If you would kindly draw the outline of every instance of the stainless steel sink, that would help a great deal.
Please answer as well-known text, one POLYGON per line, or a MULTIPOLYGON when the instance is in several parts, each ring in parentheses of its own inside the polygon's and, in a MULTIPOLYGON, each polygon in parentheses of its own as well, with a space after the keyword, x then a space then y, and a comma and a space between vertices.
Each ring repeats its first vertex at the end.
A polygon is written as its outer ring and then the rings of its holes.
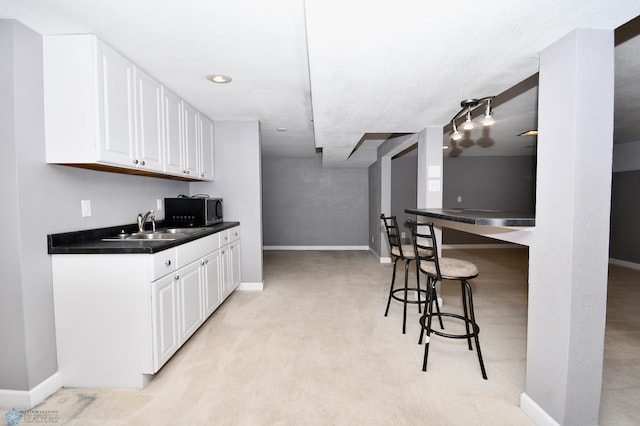
POLYGON ((190 234, 202 232, 204 230, 206 230, 206 228, 163 228, 165 229, 160 229, 156 231, 157 235, 162 233, 167 234, 190 234))
POLYGON ((132 241, 149 240, 157 240, 170 241, 180 239, 206 230, 206 228, 163 228, 165 229, 160 229, 153 232, 123 233, 118 234, 111 237, 103 238, 102 241, 127 241, 134 240, 132 241))
POLYGON ((133 234, 123 239, 126 240, 175 240, 182 237, 186 236, 187 234, 180 235, 176 234, 159 233, 139 233, 133 234))

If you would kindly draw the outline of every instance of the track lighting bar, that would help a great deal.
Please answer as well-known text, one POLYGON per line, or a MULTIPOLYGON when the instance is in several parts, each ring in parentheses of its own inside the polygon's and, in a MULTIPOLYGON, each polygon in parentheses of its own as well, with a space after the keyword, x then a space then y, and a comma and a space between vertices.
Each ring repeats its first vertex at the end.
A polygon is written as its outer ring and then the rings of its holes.
POLYGON ((482 103, 486 104, 484 115, 480 121, 483 126, 489 126, 495 123, 491 106, 491 100, 496 96, 489 96, 478 99, 467 99, 460 102, 461 110, 456 113, 451 120, 453 132, 451 136, 452 140, 456 141, 462 138, 462 134, 458 129, 456 122, 456 120, 464 115, 466 118, 462 125, 462 129, 466 131, 473 129, 475 125, 472 120, 471 112, 482 103))

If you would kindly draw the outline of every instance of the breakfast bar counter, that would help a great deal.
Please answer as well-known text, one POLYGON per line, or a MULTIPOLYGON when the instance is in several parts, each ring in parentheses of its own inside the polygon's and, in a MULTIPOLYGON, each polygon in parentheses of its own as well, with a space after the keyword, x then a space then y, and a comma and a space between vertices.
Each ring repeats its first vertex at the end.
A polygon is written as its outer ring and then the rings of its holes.
POLYGON ((436 226, 450 228, 524 245, 530 245, 535 225, 535 216, 531 213, 507 212, 499 210, 464 209, 450 209, 430 208, 428 209, 405 209, 406 213, 429 218, 436 226))

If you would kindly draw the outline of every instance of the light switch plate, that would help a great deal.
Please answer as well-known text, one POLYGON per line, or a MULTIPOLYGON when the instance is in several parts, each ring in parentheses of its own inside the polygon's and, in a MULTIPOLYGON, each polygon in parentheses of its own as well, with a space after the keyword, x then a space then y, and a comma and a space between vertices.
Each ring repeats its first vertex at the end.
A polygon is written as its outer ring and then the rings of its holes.
POLYGON ((89 217, 92 215, 91 208, 91 204, 90 200, 81 200, 81 205, 82 217, 89 217))
POLYGON ((441 176, 441 170, 440 166, 435 166, 431 165, 433 166, 428 166, 428 177, 431 178, 440 178, 441 176))
POLYGON ((429 179, 428 182, 428 191, 431 192, 438 192, 442 189, 441 188, 440 180, 433 179, 429 179))
POLYGON ((156 211, 161 211, 163 208, 163 200, 159 198, 157 200, 156 211))

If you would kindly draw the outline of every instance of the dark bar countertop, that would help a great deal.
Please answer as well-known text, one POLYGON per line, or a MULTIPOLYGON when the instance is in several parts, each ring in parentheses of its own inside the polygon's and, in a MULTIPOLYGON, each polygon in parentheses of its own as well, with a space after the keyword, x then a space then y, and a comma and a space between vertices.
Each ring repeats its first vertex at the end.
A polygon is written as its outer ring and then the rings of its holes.
POLYGON ((134 240, 102 241, 102 238, 109 238, 122 232, 126 233, 137 232, 138 226, 134 224, 54 234, 47 235, 48 254, 92 254, 155 253, 237 226, 240 222, 223 222, 218 224, 200 228, 201 232, 196 232, 175 240, 134 240))
POLYGON ((492 226, 499 227, 535 227, 535 218, 533 213, 524 213, 508 212, 496 210, 456 209, 442 209, 430 208, 428 209, 406 209, 405 212, 411 214, 439 219, 476 225, 492 226))

